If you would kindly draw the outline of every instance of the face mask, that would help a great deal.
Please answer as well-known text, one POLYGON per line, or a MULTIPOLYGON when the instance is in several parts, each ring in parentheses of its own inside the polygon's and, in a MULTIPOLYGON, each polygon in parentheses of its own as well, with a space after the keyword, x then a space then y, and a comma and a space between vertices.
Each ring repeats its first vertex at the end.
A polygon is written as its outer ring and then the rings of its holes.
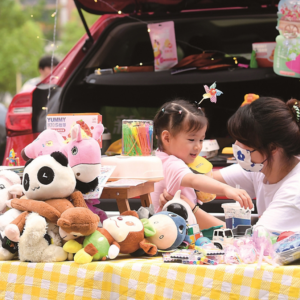
POLYGON ((257 150, 255 150, 249 151, 251 150, 242 149, 242 148, 235 144, 232 145, 233 149, 234 157, 235 157, 238 163, 245 171, 252 172, 260 172, 262 169, 264 165, 262 164, 268 159, 264 160, 262 163, 253 163, 251 160, 251 153, 257 150))

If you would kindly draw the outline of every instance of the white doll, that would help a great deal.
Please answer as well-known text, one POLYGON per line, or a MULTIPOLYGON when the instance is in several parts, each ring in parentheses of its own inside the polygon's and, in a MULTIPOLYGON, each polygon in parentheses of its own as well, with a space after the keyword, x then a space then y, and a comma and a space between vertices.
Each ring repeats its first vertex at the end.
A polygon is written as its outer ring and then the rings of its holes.
POLYGON ((0 261, 13 259, 14 254, 2 247, 2 241, 4 240, 5 236, 3 232, 6 226, 9 224, 17 217, 22 213, 15 209, 11 209, 7 210, 6 201, 13 198, 17 195, 22 195, 22 188, 21 181, 19 175, 14 172, 10 170, 2 170, 0 173, 0 261))

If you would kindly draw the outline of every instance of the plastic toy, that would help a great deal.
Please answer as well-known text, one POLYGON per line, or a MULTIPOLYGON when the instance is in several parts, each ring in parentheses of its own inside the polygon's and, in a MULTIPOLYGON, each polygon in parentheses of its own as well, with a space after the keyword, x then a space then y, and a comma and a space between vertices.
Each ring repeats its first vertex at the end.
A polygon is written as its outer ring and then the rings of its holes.
POLYGON ((202 231, 200 232, 204 235, 202 236, 209 238, 211 241, 213 238, 213 236, 214 230, 218 229, 224 226, 220 225, 218 226, 214 226, 207 229, 200 230, 202 231))
POLYGON ((14 149, 11 149, 9 153, 9 157, 6 158, 7 162, 8 160, 8 165, 11 166, 18 166, 20 165, 19 161, 19 157, 18 159, 17 154, 15 151, 14 153, 14 149))
POLYGON ((278 242, 296 233, 291 231, 286 231, 284 232, 283 232, 278 236, 277 241, 278 242))
POLYGON ((275 251, 278 256, 278 260, 279 262, 284 264, 288 264, 300 258, 300 233, 296 233, 294 234, 289 236, 273 245, 275 251))
POLYGON ((213 236, 213 244, 220 249, 224 249, 224 247, 233 243, 233 233, 231 229, 218 229, 214 231, 213 236))
POLYGON ((210 244, 211 242, 211 240, 206 237, 201 237, 197 239, 195 243, 196 246, 200 246, 201 247, 205 244, 210 244))
POLYGON ((236 247, 240 258, 243 262, 248 264, 255 263, 257 259, 257 252, 255 246, 255 244, 252 238, 252 237, 247 236, 249 237, 246 237, 235 239, 233 245, 236 247))
POLYGON ((275 253, 272 246, 272 240, 270 235, 268 231, 261 225, 254 227, 253 238, 253 240, 255 244, 256 250, 258 251, 259 255, 259 259, 257 264, 257 268, 260 269, 262 262, 263 259, 270 264, 277 266, 277 265, 274 260, 275 257, 275 253), (265 256, 270 256, 273 258, 271 259, 265 258, 265 256))
POLYGON ((252 235, 253 229, 251 225, 239 225, 233 229, 232 230, 234 237, 241 237, 245 235, 250 236, 252 235))
POLYGON ((224 93, 216 88, 216 82, 215 82, 209 87, 206 85, 204 85, 204 88, 206 92, 207 93, 203 94, 203 98, 201 100, 198 104, 199 106, 203 100, 206 99, 210 98, 210 101, 214 103, 218 102, 217 101, 217 96, 219 96, 224 93))
POLYGON ((231 245, 227 246, 225 248, 224 260, 225 264, 240 264, 241 262, 241 260, 238 254, 237 249, 235 246, 231 245))

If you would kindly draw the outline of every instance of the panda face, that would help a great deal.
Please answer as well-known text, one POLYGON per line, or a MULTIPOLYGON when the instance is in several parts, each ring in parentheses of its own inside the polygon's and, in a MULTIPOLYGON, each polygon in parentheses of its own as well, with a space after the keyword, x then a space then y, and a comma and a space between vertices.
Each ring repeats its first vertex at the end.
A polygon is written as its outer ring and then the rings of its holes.
POLYGON ((23 180, 23 189, 24 193, 28 199, 39 200, 45 200, 55 198, 64 198, 70 195, 74 191, 76 183, 75 176, 70 166, 64 166, 60 163, 53 157, 49 155, 44 155, 38 157, 25 167, 24 171, 23 180))

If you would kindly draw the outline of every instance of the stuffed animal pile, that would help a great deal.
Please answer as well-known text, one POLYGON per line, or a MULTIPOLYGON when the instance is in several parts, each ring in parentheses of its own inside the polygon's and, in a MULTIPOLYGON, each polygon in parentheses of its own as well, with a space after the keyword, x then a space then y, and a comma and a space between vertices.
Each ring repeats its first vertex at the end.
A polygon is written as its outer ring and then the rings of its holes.
MULTIPOLYGON (((21 153, 22 157, 26 162, 30 159, 34 159, 42 155, 47 155, 57 151, 62 152, 68 159, 69 164, 75 174, 76 182, 76 190, 78 190, 84 194, 91 192, 98 186, 98 177, 101 172, 101 150, 97 141, 103 133, 104 128, 102 124, 96 124, 93 134, 93 138, 82 138, 82 130, 79 124, 76 124, 71 131, 71 139, 68 145, 57 131, 50 129, 45 130, 30 144, 25 147, 21 153)), ((102 222, 107 218, 106 213, 93 205, 101 203, 98 199, 87 199, 86 203, 90 210, 91 210, 99 216, 102 222)))

